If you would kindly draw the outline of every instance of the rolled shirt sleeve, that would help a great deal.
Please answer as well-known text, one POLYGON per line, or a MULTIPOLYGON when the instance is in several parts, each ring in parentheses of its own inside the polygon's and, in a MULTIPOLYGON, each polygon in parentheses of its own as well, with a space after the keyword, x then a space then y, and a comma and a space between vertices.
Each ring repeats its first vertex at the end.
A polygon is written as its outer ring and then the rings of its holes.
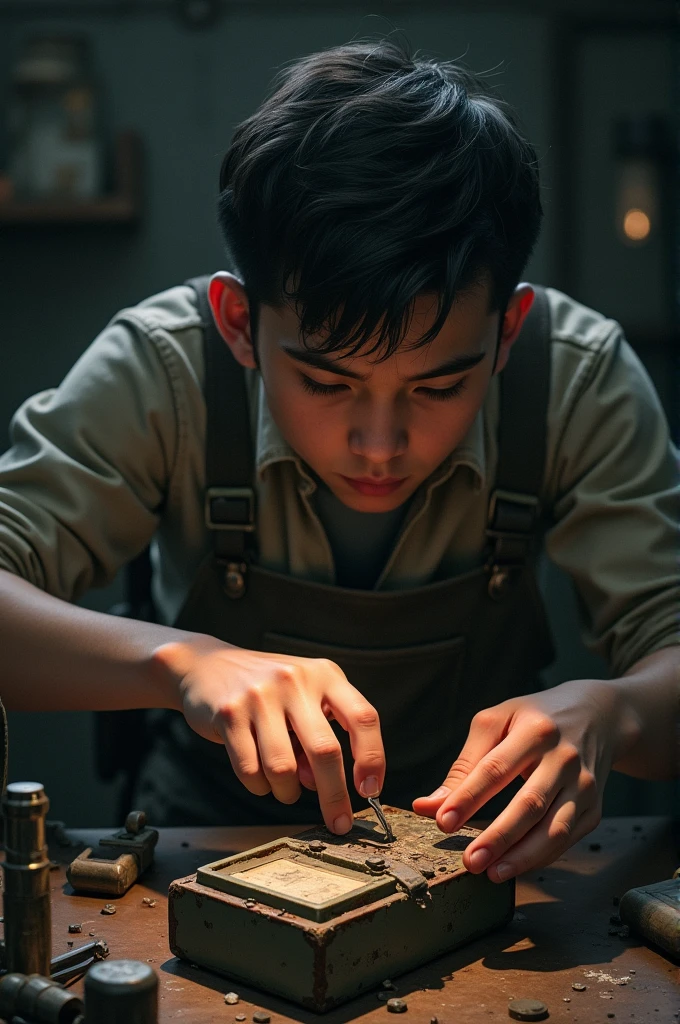
POLYGON ((91 586, 102 586, 110 582, 121 565, 145 548, 156 528, 175 461, 180 429, 176 395, 171 370, 163 352, 163 345, 128 322, 113 321, 92 344, 57 388, 37 394, 20 407, 10 427, 11 448, 0 457, 0 565, 63 600, 75 600, 91 586))
POLYGON ((549 427, 553 434, 549 449, 553 453, 547 476, 553 517, 545 538, 548 556, 571 576, 577 590, 586 645, 608 660, 613 675, 620 675, 641 658, 665 646, 680 642, 679 625, 680 601, 678 512, 680 493, 677 452, 670 441, 666 419, 648 375, 614 321, 601 321, 587 360, 572 340, 557 341, 562 350, 558 362, 557 400, 549 427))

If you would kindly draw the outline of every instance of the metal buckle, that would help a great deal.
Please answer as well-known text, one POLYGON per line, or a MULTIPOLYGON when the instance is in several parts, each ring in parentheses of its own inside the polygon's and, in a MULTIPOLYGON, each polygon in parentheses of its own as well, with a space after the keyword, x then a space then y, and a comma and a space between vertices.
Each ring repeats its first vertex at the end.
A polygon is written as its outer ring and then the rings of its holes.
POLYGON ((255 528, 255 496, 252 488, 235 488, 213 487, 207 489, 205 496, 205 523, 208 529, 215 530, 226 530, 246 532, 253 532, 255 528))
POLYGON ((538 518, 539 500, 537 496, 498 489, 491 495, 489 506, 487 532, 493 536, 500 534, 511 536, 519 536, 526 534, 533 533, 538 518), (510 531, 501 529, 496 521, 496 515, 499 510, 499 500, 531 509, 531 515, 526 529, 514 530, 510 531))

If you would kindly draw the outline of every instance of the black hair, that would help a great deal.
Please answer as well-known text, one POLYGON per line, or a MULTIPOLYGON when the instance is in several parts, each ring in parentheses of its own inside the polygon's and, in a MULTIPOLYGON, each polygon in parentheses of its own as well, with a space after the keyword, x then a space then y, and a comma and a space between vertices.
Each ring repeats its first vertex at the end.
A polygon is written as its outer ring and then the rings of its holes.
POLYGON ((439 333, 456 297, 487 279, 490 284, 490 311, 505 309, 534 247, 542 216, 536 153, 519 129, 511 110, 462 64, 418 58, 401 43, 389 40, 355 42, 310 55, 291 65, 276 78, 274 90, 253 115, 238 125, 221 167, 218 216, 228 255, 243 279, 252 312, 263 302, 279 308, 288 302, 298 314, 303 345, 312 334, 324 336, 313 345, 317 351, 391 355, 404 339, 417 297, 430 292, 438 297, 435 321, 416 344, 423 345, 439 333))

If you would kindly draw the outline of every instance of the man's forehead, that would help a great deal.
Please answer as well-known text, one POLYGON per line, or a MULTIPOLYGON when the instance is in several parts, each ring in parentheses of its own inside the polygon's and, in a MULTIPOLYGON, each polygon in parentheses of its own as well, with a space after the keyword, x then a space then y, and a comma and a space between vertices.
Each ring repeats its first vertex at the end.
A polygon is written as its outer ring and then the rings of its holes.
MULTIPOLYGON (((399 356, 399 362, 412 364, 415 373, 428 363, 450 356, 476 354, 495 344, 497 332, 497 315, 488 311, 488 294, 484 288, 457 298, 448 314, 441 331, 431 340, 423 344, 421 340, 427 332, 437 315, 437 297, 428 295, 417 297, 413 313, 403 340, 394 354, 399 356)), ((288 305, 280 308, 263 305, 260 312, 260 333, 266 333, 267 339, 282 348, 304 351, 324 351, 325 336, 322 332, 302 339, 300 332, 300 321, 295 309, 288 305)), ((342 349, 324 352, 328 359, 343 365, 368 359, 363 350, 351 355, 342 349)), ((377 351, 371 354, 367 361, 379 362, 381 353, 377 351)), ((370 340, 363 349, 368 353, 373 346, 370 340)))

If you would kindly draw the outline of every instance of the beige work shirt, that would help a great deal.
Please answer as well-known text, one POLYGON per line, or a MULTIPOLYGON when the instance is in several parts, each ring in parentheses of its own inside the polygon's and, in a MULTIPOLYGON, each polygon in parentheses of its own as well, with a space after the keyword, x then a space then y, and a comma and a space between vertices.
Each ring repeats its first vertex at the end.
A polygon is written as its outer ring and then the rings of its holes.
MULTIPOLYGON (((204 524, 204 450, 206 415, 203 393, 202 334, 193 289, 179 285, 118 313, 74 366, 60 386, 31 397, 12 419, 12 446, 0 459, 0 565, 61 599, 74 600, 91 587, 107 585, 122 566, 154 539, 155 596, 162 619, 171 624, 212 541, 204 524)), ((677 512, 680 489, 677 458, 659 401, 643 367, 622 336, 621 326, 555 290, 547 289, 552 315, 552 378, 547 423, 546 507, 550 524, 544 540, 549 557, 572 577, 580 597, 586 643, 608 660, 616 675, 648 653, 680 640, 677 512)), ((465 439, 418 490, 390 557, 375 587, 400 590, 449 577, 481 563, 488 504, 497 462, 498 379, 494 377, 486 399, 465 439)), ((271 417, 259 373, 247 371, 256 451, 257 526, 261 565, 304 580, 335 582, 331 548, 310 499, 316 486, 305 465, 284 440, 271 417)))

